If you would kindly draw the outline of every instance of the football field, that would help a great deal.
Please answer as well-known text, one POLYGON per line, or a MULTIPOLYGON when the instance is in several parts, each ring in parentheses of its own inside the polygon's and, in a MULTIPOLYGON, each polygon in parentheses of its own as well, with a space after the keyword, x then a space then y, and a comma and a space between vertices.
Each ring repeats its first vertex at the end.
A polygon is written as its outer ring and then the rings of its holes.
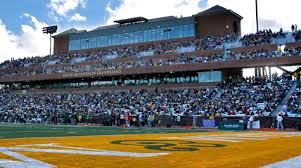
POLYGON ((14 125, 3 125, 0 125, 0 167, 7 167, 11 168, 18 167, 40 168, 41 167, 109 167, 123 167, 164 168, 191 167, 195 168, 208 167, 280 167, 301 167, 301 132, 291 132, 247 131, 237 132, 192 130, 171 128, 134 128, 128 129, 124 128, 102 127, 81 127, 59 126, 14 125))

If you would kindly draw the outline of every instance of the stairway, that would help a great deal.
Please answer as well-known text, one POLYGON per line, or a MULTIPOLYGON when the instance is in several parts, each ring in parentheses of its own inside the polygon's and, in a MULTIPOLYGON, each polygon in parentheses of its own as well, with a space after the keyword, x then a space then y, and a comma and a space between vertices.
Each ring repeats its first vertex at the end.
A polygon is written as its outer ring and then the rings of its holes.
MULTIPOLYGON (((301 95, 299 95, 297 101, 300 105, 301 103, 301 95)), ((298 88, 300 89, 300 85, 298 88)))
POLYGON ((277 116, 277 115, 281 110, 283 105, 286 104, 287 104, 289 97, 293 94, 296 89, 297 85, 297 82, 293 82, 293 84, 289 91, 288 91, 286 95, 282 100, 282 101, 273 112, 272 114, 273 116, 277 116))

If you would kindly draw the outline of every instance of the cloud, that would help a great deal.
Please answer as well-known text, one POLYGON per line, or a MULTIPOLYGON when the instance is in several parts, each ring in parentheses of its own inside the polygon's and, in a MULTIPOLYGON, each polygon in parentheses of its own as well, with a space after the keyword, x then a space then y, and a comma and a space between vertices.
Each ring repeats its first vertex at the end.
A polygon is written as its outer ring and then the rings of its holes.
POLYGON ((259 21, 259 24, 261 27, 274 29, 277 30, 278 30, 282 27, 280 23, 275 20, 267 19, 263 19, 262 17, 259 21))
POLYGON ((0 62, 11 59, 12 57, 15 58, 20 58, 32 56, 39 56, 44 55, 42 56, 49 54, 49 36, 42 33, 42 27, 48 26, 47 25, 47 24, 39 21, 37 18, 25 12, 24 16, 29 19, 29 20, 33 25, 34 26, 26 25, 27 24, 21 25, 21 29, 22 31, 20 35, 18 35, 14 33, 7 29, 5 24, 3 23, 1 19, 0 20, 0 56, 0 62))
POLYGON ((53 12, 57 13, 59 16, 63 16, 66 17, 67 13, 70 11, 75 10, 78 6, 82 6, 80 7, 85 8, 86 6, 87 0, 51 0, 49 4, 48 5, 48 9, 49 7, 52 11, 53 12))
MULTIPOLYGON (((120 5, 114 8, 108 2, 106 9, 108 16, 106 22, 108 24, 112 24, 114 20, 122 19, 127 18, 141 16, 148 18, 162 17, 165 16, 174 15, 179 17, 180 15, 187 16, 192 15, 211 7, 219 5, 232 10, 244 17, 242 21, 242 34, 252 33, 256 31, 255 8, 255 0, 193 0, 151 0, 153 1, 145 0, 121 0, 120 5)), ((301 19, 300 21, 301 14, 299 8, 301 5, 301 0, 286 0, 285 2, 282 0, 264 0, 262 1, 258 1, 259 11, 259 18, 260 28, 263 29, 271 28, 272 30, 277 31, 282 27, 285 30, 289 31, 292 23, 296 24, 301 25, 301 19)))
MULTIPOLYGON (((190 16, 215 5, 219 5, 232 10, 243 16, 242 25, 242 34, 253 32, 255 32, 256 27, 255 16, 255 0, 180 0, 120 0, 117 6, 108 3, 106 7, 106 24, 112 24, 114 20, 122 19, 131 17, 142 16, 148 18, 153 18, 173 15, 178 17, 183 16, 190 16)), ((45 55, 49 54, 49 36, 41 33, 41 28, 48 25, 35 17, 27 13, 23 15, 32 23, 20 25, 21 31, 20 35, 8 30, 4 22, 0 20, 0 62, 12 58, 10 57, 19 58, 26 56, 45 55)), ((301 14, 299 8, 301 5, 301 0, 286 0, 285 2, 282 0, 264 0, 258 1, 259 5, 260 29, 271 28, 274 30, 279 30, 281 26, 285 30, 289 31, 291 24, 298 24, 301 28, 301 14)), ((88 0, 50 0, 50 3, 47 5, 52 13, 54 18, 61 19, 65 21, 84 21, 85 16, 82 16, 75 10, 79 8, 85 8, 88 0)), ((95 26, 81 24, 80 27, 91 29, 95 26)))
POLYGON ((173 15, 178 17, 183 16, 190 16, 197 13, 201 11, 201 9, 198 4, 199 4, 199 0, 143 0, 122 0, 120 5, 114 8, 112 7, 110 3, 107 4, 106 9, 108 16, 106 23, 109 24, 113 24, 115 19, 116 20, 127 18, 140 16, 148 18, 153 18, 173 15))
POLYGON ((70 19, 69 21, 71 22, 72 21, 78 22, 85 21, 88 19, 84 16, 81 16, 79 13, 75 13, 70 19))

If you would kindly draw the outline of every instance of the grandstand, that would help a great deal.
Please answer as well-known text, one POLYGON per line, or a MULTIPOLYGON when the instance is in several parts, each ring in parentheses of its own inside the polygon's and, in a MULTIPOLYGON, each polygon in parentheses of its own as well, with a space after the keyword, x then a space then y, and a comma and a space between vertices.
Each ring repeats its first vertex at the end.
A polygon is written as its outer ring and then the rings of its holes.
MULTIPOLYGON (((88 167, 128 167, 132 165, 138 167, 211 167, 259 167, 300 155, 300 132, 275 132, 275 128, 280 129, 279 117, 285 118, 281 122, 288 131, 301 129, 301 86, 300 82, 301 48, 301 31, 294 29, 290 32, 265 30, 245 35, 241 35, 241 21, 243 17, 231 10, 220 6, 216 6, 188 17, 179 17, 170 16, 151 19, 140 17, 116 20, 115 24, 96 28, 90 31, 71 28, 53 36, 54 40, 54 54, 43 57, 30 57, 6 61, 0 64, 0 167, 88 167), (252 130, 249 132, 214 132, 218 129, 227 130, 252 130), (244 70, 251 68, 254 75, 244 75, 244 70), (273 73, 272 68, 279 68, 284 74, 273 73)), ((299 167, 301 162, 282 163, 290 167, 299 167)))
MULTIPOLYGON (((50 93, 58 95, 49 95, 55 97, 60 96, 62 100, 75 96, 79 93, 119 91, 106 96, 116 98, 130 90, 134 97, 138 91, 144 96, 151 97, 149 101, 163 94, 162 99, 168 98, 171 93, 163 90, 170 89, 180 90, 171 94, 186 95, 184 100, 176 100, 160 104, 155 108, 157 112, 163 111, 161 106, 172 108, 173 104, 181 103, 175 110, 182 115, 187 113, 191 114, 205 114, 209 115, 224 114, 242 114, 250 112, 250 108, 257 114, 262 114, 276 113, 283 104, 282 100, 290 97, 292 87, 297 84, 291 81, 291 75, 284 77, 273 76, 270 68, 274 67, 291 66, 301 65, 300 57, 301 45, 298 38, 299 31, 290 32, 263 30, 256 33, 241 36, 240 23, 242 16, 230 10, 217 5, 209 9, 191 16, 178 18, 173 16, 151 19, 138 17, 115 21, 115 25, 100 27, 90 31, 71 29, 65 31, 54 36, 54 55, 43 57, 30 57, 16 60, 6 61, 1 64, 0 81, 4 89, 16 93, 22 93, 45 94, 50 93), (232 106, 225 107, 231 100, 226 100, 229 95, 224 95, 228 89, 235 89, 235 87, 246 89, 250 97, 261 86, 264 93, 260 99, 249 102, 246 109, 242 109, 233 105, 234 99, 232 98, 232 106), (255 68, 255 73, 253 77, 245 78, 242 71, 246 68, 255 68), (214 99, 212 101, 189 97, 190 92, 201 93, 207 98, 214 99), (200 101, 193 107, 183 109, 182 104, 188 104, 196 99, 200 101), (223 99, 226 104, 215 105, 217 99, 223 99), (59 94, 74 91, 74 95, 59 96, 59 94), (267 93, 278 96, 271 101, 267 93), (151 94, 152 89, 158 90, 155 95, 151 94), (259 104, 265 104, 259 110, 259 104), (141 89, 149 90, 144 93, 141 89), (185 89, 192 89, 187 93, 185 89), (205 88, 210 89, 203 93, 205 88), (211 105, 216 107, 210 109, 211 105)), ((113 107, 98 109, 93 106, 83 108, 81 112, 75 112, 76 116, 82 113, 87 114, 89 110, 98 113, 112 113, 113 107)), ((23 100, 30 99, 26 95, 20 96, 10 95, 0 97, 5 101, 23 100)), ((129 105, 128 98, 126 102, 119 102, 118 113, 122 113, 124 107, 135 106, 135 103, 129 105)), ((104 96, 100 92, 99 95, 85 95, 87 99, 104 96)), ((21 107, 4 107, 2 109, 14 111, 14 108, 25 110, 21 107)), ((236 101, 240 101, 245 95, 241 92, 236 101)), ((109 100, 98 106, 104 107, 113 100, 109 100)), ((131 109, 132 114, 138 112, 140 107, 131 109)), ((46 97, 34 96, 42 100, 52 98, 46 97)), ((144 107, 143 114, 145 115, 150 109, 144 107)), ((74 100, 74 105, 80 103, 74 100)), ((294 113, 299 110, 295 107, 294 113)), ((56 105, 60 107, 56 102, 52 106, 56 105)), ((50 113, 45 111, 45 115, 50 113)))
MULTIPOLYGON (((287 98, 291 100, 291 94, 296 95, 293 88, 300 87, 295 82, 291 81, 292 77, 288 71, 280 77, 272 76, 271 67, 277 67, 283 70, 282 66, 293 66, 300 65, 301 44, 298 38, 300 32, 296 30, 290 32, 263 30, 256 33, 241 36, 240 22, 242 17, 231 10, 219 6, 215 6, 209 9, 191 16, 178 18, 173 16, 151 19, 138 17, 114 21, 116 24, 97 28, 92 31, 69 29, 54 36, 54 55, 43 57, 30 57, 16 60, 6 61, 1 64, 0 82, 4 89, 14 93, 5 93, 1 96, 2 102, 8 102, 2 106, 1 111, 12 111, 11 115, 19 111, 42 110, 37 118, 43 115, 43 122, 49 121, 54 111, 64 112, 71 108, 75 116, 92 114, 97 116, 105 114, 116 119, 115 112, 119 115, 128 110, 135 115, 142 112, 145 119, 150 111, 155 111, 156 115, 172 113, 184 115, 233 115, 253 112, 258 115, 277 114, 287 98), (255 68, 255 73, 253 77, 244 78, 243 73, 244 68, 255 68), (78 93, 85 94, 85 107, 78 105, 80 101, 78 93), (33 102, 51 107, 50 111, 44 110, 44 106, 31 106, 33 102), (148 97, 144 103, 150 105, 138 106, 141 97, 148 97), (251 101, 243 100, 255 94, 262 95, 251 101), (22 105, 12 106, 8 104, 15 101, 25 101, 22 105), (69 100, 73 100, 70 108, 62 103, 69 100), (169 97, 176 94, 183 97, 173 100, 169 97), (204 97, 194 97, 189 95, 195 92, 204 97), (112 106, 111 102, 118 99, 117 106, 112 106), (89 94, 89 92, 112 92, 106 93, 89 94), (235 93, 235 88, 240 88, 240 93, 235 93), (95 106, 95 100, 102 101, 95 106), (169 102, 159 102, 170 98, 169 102), (222 103, 217 104, 217 100, 223 100, 222 103), (60 110, 62 106, 66 106, 64 110, 60 110), (60 102, 54 101, 55 96, 60 102), (99 99, 106 97, 106 101, 99 99), (237 107, 236 101, 241 103, 237 107), (174 91, 165 91, 170 88, 174 91), (150 90, 156 90, 155 94, 150 90)), ((292 113, 299 112, 298 106, 294 105, 292 113)), ((18 116, 18 122, 28 122, 19 118, 28 118, 18 116)), ((6 116, 6 123, 17 119, 10 119, 6 116)), ((294 98, 294 104, 298 104, 299 98, 294 98)), ((50 123, 58 123, 57 118, 50 123)), ((300 78, 297 72, 295 77, 300 78)))

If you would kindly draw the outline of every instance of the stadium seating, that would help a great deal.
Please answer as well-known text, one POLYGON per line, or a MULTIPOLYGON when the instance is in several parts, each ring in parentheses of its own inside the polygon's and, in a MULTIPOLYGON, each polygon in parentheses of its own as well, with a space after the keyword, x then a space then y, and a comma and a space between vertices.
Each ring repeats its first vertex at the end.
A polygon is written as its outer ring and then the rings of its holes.
POLYGON ((301 87, 299 86, 297 86, 295 90, 291 96, 290 96, 288 100, 287 107, 288 115, 291 116, 299 116, 301 113, 301 87))
POLYGON ((257 115, 262 116, 267 113, 273 112, 279 104, 290 88, 291 82, 287 80, 273 81, 275 82, 265 81, 260 81, 253 78, 248 78, 241 81, 224 84, 210 89, 202 89, 198 88, 190 89, 165 89, 130 91, 105 92, 67 93, 38 93, 18 94, 5 92, 0 95, 0 121, 5 122, 22 122, 57 123, 58 119, 62 123, 68 123, 72 117, 77 119, 80 116, 88 116, 92 117, 99 116, 117 119, 122 114, 129 112, 134 115, 141 113, 146 120, 148 113, 153 113, 157 116, 165 115, 170 115, 174 116, 181 115, 200 115, 204 116, 217 115, 237 115, 253 113, 257 115))
MULTIPOLYGON (((148 89, 120 91, 112 86, 115 91, 91 92, 83 86, 81 93, 61 92, 56 93, 44 91, 21 94, 10 90, 0 93, 0 122, 21 122, 26 123, 30 122, 47 123, 68 123, 72 117, 78 120, 79 116, 99 116, 115 119, 128 112, 137 115, 141 113, 146 120, 148 114, 153 112, 156 116, 165 115, 194 115, 210 116, 240 115, 252 113, 261 116, 273 113, 280 104, 293 83, 285 78, 274 81, 270 81, 266 79, 248 78, 242 78, 239 82, 235 81, 220 84, 219 86, 203 89, 197 87, 185 89, 181 88, 148 90, 148 89)), ((135 45, 124 48, 105 48, 96 52, 59 54, 45 57, 35 57, 6 61, 0 65, 1 70, 0 74, 1 78, 33 76, 39 74, 47 75, 52 74, 74 72, 90 72, 104 70, 124 69, 135 67, 155 67, 169 65, 189 64, 253 59, 264 58, 271 58, 292 56, 301 54, 301 46, 292 43, 282 51, 278 51, 275 39, 287 38, 287 33, 279 32, 275 33, 266 30, 253 34, 246 35, 240 38, 233 34, 222 37, 207 36, 206 38, 187 41, 152 44, 141 46, 135 45), (234 43, 239 45, 235 48, 231 48, 225 52, 221 47, 234 43)), ((289 109, 299 113, 297 108, 296 93, 289 100, 289 109)))
MULTIPOLYGON (((81 53, 67 54, 68 53, 42 57, 32 57, 14 60, 6 61, 0 65, 0 67, 8 68, 37 66, 41 64, 45 66, 54 64, 69 63, 76 62, 75 59, 79 62, 83 61, 102 60, 103 58, 108 59, 119 57, 139 56, 143 56, 148 55, 152 53, 157 54, 167 54, 176 52, 181 53, 183 52, 183 48, 189 48, 189 51, 197 50, 211 50, 224 45, 228 43, 232 43, 236 41, 242 41, 242 45, 244 45, 244 41, 256 41, 259 37, 255 35, 253 36, 249 35, 239 39, 235 34, 231 34, 224 37, 219 37, 207 36, 202 39, 198 39, 190 41, 176 42, 170 42, 160 43, 156 45, 154 44, 140 46, 138 45, 129 46, 125 48, 104 48, 97 52, 93 53, 81 53)), ((267 44, 271 43, 271 39, 267 41, 254 44, 255 45, 267 44)), ((279 37, 274 35, 280 33, 273 33, 267 37, 271 38, 274 37, 279 37)), ((280 35, 285 37, 284 32, 280 35)), ((265 35, 259 34, 262 36, 268 36, 262 33, 265 35)))

